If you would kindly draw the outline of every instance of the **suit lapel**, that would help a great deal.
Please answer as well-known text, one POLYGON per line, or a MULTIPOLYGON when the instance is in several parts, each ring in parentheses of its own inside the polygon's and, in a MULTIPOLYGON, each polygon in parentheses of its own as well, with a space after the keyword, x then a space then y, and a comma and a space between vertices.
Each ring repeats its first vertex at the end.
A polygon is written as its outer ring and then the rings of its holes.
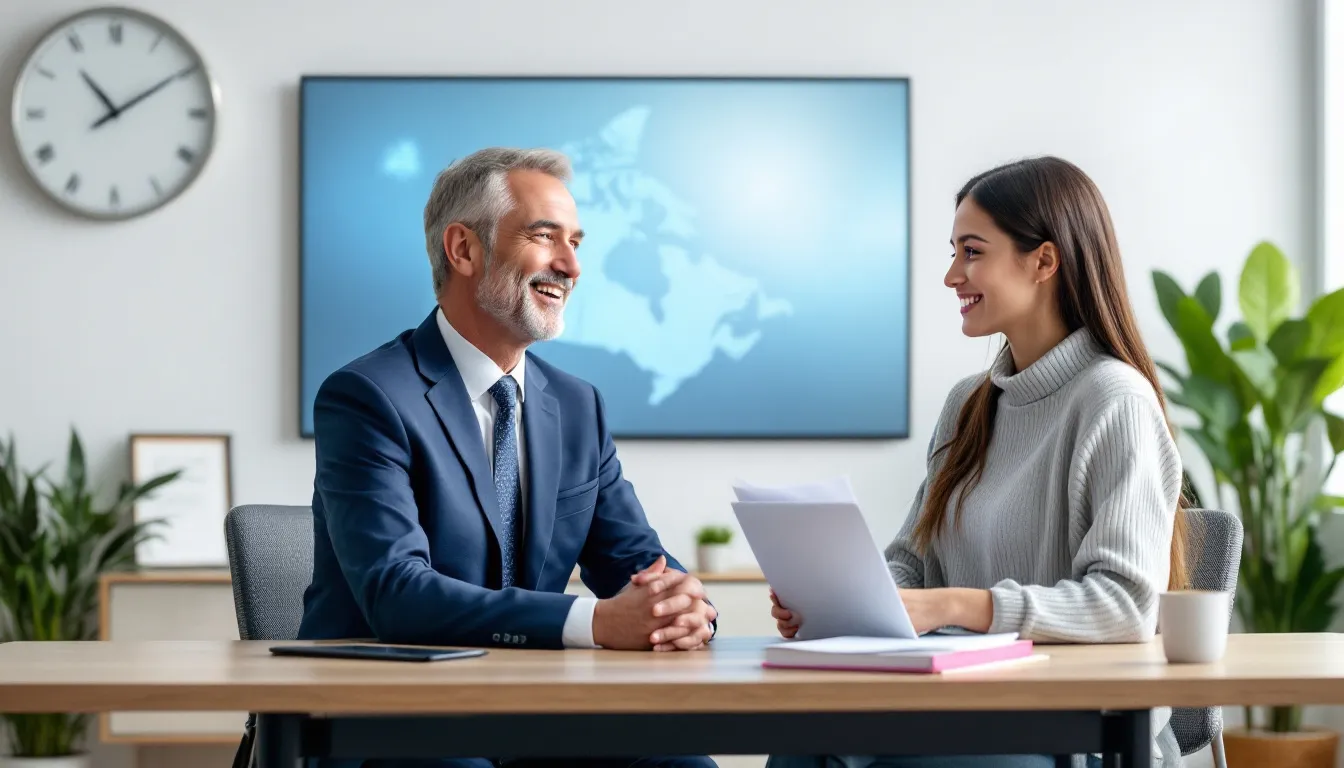
POLYGON ((429 317, 413 334, 417 366, 423 376, 434 382, 426 394, 426 398, 443 426, 459 458, 468 471, 476 502, 489 523, 498 544, 502 526, 494 484, 493 472, 486 459, 486 454, 476 417, 461 377, 438 328, 435 314, 431 313, 429 317))
POLYGON ((523 406, 524 435, 527 458, 527 525, 524 588, 537 589, 547 559, 555 520, 556 496, 558 490, 561 446, 558 402, 555 397, 545 391, 546 379, 538 366, 529 365, 525 378, 526 391, 523 406))

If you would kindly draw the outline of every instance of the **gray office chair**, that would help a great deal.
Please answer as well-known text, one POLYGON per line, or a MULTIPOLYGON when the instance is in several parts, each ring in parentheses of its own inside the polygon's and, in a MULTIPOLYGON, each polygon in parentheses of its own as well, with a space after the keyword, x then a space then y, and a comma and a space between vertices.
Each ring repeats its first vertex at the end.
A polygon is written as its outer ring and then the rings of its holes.
MULTIPOLYGON (((241 640, 292 640, 297 638, 303 610, 303 595, 312 578, 314 548, 312 511, 310 507, 265 505, 244 505, 231 509, 225 518, 225 536, 239 633, 241 640)), ((253 765, 256 727, 255 713, 249 713, 232 768, 248 768, 253 765)))
POLYGON ((246 505, 233 508, 225 518, 225 533, 239 635, 242 640, 291 640, 296 639, 303 611, 303 595, 312 578, 314 553, 312 512, 309 506, 246 505))
MULTIPOLYGON (((1239 517, 1226 511, 1211 509, 1188 509, 1187 516, 1189 534, 1187 558, 1190 571, 1190 589, 1230 592, 1235 602, 1244 532, 1239 517)), ((1174 708, 1170 723, 1183 757, 1211 745, 1216 768, 1226 768, 1222 735, 1222 711, 1220 707, 1202 708, 1174 708)))

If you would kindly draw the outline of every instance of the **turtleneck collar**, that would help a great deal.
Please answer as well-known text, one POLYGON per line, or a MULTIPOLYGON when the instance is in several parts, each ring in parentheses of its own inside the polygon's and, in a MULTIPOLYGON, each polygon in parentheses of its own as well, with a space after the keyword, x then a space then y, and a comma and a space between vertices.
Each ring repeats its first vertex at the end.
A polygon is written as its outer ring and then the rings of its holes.
POLYGON ((1024 371, 1015 373, 1011 349, 1005 346, 993 363, 990 373, 993 384, 1004 391, 1000 401, 1012 405, 1025 405, 1049 396, 1055 392, 1079 373, 1100 354, 1100 349, 1086 328, 1080 328, 1072 333, 1024 371))

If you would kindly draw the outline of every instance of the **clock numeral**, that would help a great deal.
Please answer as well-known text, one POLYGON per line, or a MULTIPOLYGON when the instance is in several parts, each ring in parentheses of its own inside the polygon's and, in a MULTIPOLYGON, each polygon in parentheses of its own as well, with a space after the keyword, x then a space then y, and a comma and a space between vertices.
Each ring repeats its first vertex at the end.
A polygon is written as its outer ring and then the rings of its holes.
POLYGON ((69 178, 65 186, 65 191, 69 194, 73 194, 78 190, 80 182, 78 174, 72 173, 69 178))
POLYGON ((109 33, 111 41, 115 44, 120 45, 123 40, 123 29, 122 22, 118 21, 112 21, 109 26, 109 33))
POLYGON ((43 67, 39 67, 37 71, 46 78, 54 80, 56 77, 55 73, 43 67))
POLYGON ((120 204, 120 199, 118 190, 116 186, 112 186, 109 191, 109 203, 111 207, 118 208, 120 204))
POLYGON ((27 118, 31 120, 40 120, 45 118, 45 109, 39 108, 29 108, 26 112, 27 118))
POLYGON ((194 152, 185 146, 180 146, 177 152, 177 156, 185 162, 189 164, 193 162, 195 158, 194 152))
POLYGON ((159 34, 155 39, 151 45, 148 51, 153 52, 157 48, 163 39, 163 35, 159 34))
POLYGON ((199 108, 194 108, 189 111, 189 116, 194 119, 200 120, 204 120, 208 118, 208 109, 197 107, 199 108))
POLYGON ((75 52, 78 53, 83 51, 83 47, 82 42, 75 32, 70 32, 67 38, 70 45, 75 52))
POLYGON ((151 176, 149 179, 149 181, 157 197, 162 197, 163 193, 160 185, 156 178, 151 176))
POLYGON ((41 163, 45 164, 54 159, 55 152, 53 146, 48 143, 40 147, 36 152, 36 156, 41 163))

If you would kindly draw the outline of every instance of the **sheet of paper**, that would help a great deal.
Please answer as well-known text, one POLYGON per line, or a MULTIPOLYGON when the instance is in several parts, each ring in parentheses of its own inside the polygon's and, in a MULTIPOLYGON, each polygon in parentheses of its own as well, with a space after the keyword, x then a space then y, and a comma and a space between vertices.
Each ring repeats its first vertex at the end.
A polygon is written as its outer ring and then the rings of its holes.
POLYGON ((803 641, 798 641, 782 644, 790 650, 832 654, 869 654, 972 650, 1006 645, 1018 639, 1017 633, 999 633, 997 634, 948 636, 942 635, 928 635, 915 639, 905 639, 845 636, 803 641))
POLYGON ((772 487, 755 485, 739 481, 733 486, 738 502, 800 502, 823 503, 853 503, 857 502, 847 475, 830 479, 808 483, 772 487))
POLYGON ((873 538, 856 502, 736 501, 731 505, 751 550, 766 579, 782 604, 803 619, 796 638, 803 640, 842 636, 917 638, 916 633, 882 553, 873 538))

